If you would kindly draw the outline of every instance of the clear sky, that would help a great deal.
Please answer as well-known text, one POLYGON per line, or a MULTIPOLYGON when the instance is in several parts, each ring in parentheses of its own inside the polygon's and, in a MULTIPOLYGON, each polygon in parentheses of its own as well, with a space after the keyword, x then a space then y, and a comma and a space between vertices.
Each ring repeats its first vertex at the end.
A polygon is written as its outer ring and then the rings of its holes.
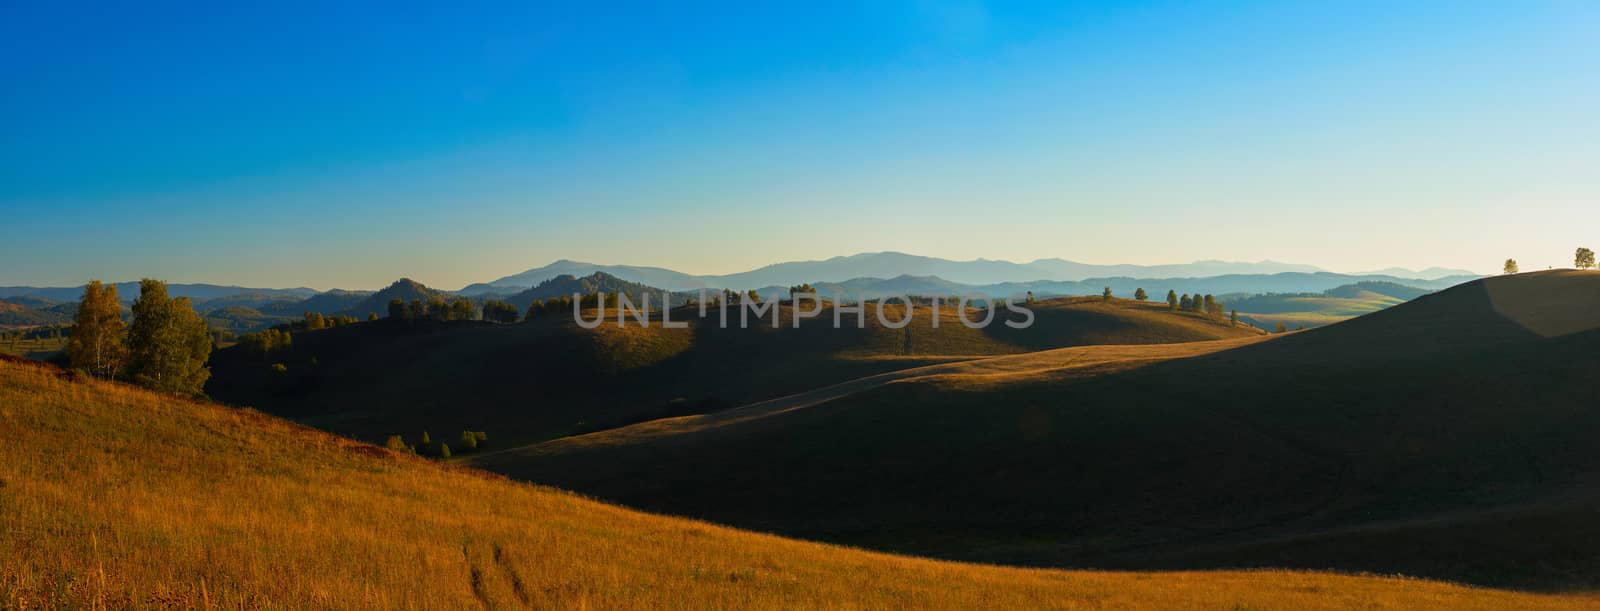
POLYGON ((515 2, 469 8, 273 3, 267 9, 129 2, 112 7, 43 2, 0 5, 0 284, 72 285, 90 277, 373 289, 403 275, 452 290, 565 258, 669 267, 692 273, 729 273, 777 261, 891 250, 961 259, 1060 257, 1094 263, 1168 263, 1208 259, 1293 261, 1341 271, 1438 265, 1489 272, 1513 256, 1527 269, 1569 264, 1575 246, 1600 247, 1600 2, 975 3, 729 3, 722 5, 515 2))

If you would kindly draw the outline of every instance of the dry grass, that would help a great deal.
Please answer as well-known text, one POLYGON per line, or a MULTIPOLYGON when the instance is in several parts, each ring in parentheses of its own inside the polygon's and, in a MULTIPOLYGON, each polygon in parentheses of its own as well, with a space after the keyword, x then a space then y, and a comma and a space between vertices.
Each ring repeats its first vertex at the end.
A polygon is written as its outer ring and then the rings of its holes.
POLYGON ((710 432, 735 425, 751 425, 777 415, 808 408, 885 385, 912 381, 933 383, 944 389, 972 390, 990 386, 1095 375, 1132 369, 1177 358, 1186 358, 1234 348, 1281 336, 1256 335, 1244 338, 1171 344, 1084 346, 992 357, 951 357, 963 359, 953 362, 915 367, 868 376, 757 403, 724 412, 654 420, 627 426, 486 453, 467 458, 469 462, 496 471, 513 470, 516 463, 526 456, 593 449, 605 446, 625 446, 686 435, 710 432))
POLYGON ((1291 572, 1118 573, 1011 569, 899 557, 785 539, 617 508, 561 492, 394 455, 256 413, 162 397, 119 385, 70 381, 54 369, 0 360, 0 557, 0 608, 516 608, 520 607, 637 608, 731 607, 848 608, 922 607, 1063 608, 1203 607, 1208 608, 1579 608, 1600 602, 1594 598, 1519 594, 1407 579, 1291 572))
POLYGON ((1600 300, 1600 271, 1555 270, 1487 278, 1482 281, 1496 311, 1526 328, 1545 337, 1554 337, 1576 333, 1600 327, 1600 316, 1593 310, 1593 305, 1600 300))

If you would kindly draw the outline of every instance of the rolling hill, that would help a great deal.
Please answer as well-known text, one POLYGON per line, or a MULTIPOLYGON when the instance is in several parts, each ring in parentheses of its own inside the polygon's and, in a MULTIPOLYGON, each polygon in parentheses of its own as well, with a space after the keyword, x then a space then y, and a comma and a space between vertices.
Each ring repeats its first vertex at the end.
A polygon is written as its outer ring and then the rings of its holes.
MULTIPOLYGON (((577 277, 570 275, 563 275, 541 282, 536 286, 503 298, 520 309, 526 309, 533 299, 545 300, 564 296, 593 294, 597 292, 607 294, 614 292, 629 296, 633 304, 643 304, 643 295, 650 294, 651 302, 661 306, 663 290, 645 284, 623 280, 607 273, 598 271, 583 277, 577 277)), ((674 304, 683 304, 683 295, 668 296, 674 304)))
POLYGON ((1361 282, 1333 288, 1319 293, 1300 293, 1223 296, 1227 305, 1239 311, 1241 319, 1261 328, 1270 329, 1281 323, 1290 328, 1313 327, 1329 324, 1401 304, 1432 291, 1390 282, 1361 282))
POLYGON ((1566 271, 1484 279, 1338 324, 1286 335, 1167 346, 1085 346, 912 369, 720 413, 656 421, 479 456, 473 464, 515 477, 555 485, 638 507, 795 536, 947 558, 1054 566, 1136 568, 1283 566, 1408 574, 1523 588, 1590 589, 1600 586, 1599 457, 1593 450, 1600 414, 1600 272, 1566 271))
MULTIPOLYGON (((889 329, 870 314, 859 324, 855 314, 841 312, 842 328, 834 328, 832 307, 792 329, 793 309, 782 305, 780 329, 762 323, 739 329, 737 310, 731 310, 730 328, 721 328, 719 312, 713 307, 702 320, 694 306, 673 309, 672 318, 690 325, 682 329, 663 328, 659 310, 651 327, 618 327, 615 322, 583 330, 564 312, 509 326, 469 321, 381 321, 295 334, 292 347, 266 356, 238 347, 221 350, 213 358, 208 395, 230 403, 251 406, 372 442, 390 435, 485 430, 499 442, 539 440, 617 426, 665 412, 673 404, 690 403, 705 411, 800 392, 841 381, 909 366, 1091 343, 1146 344, 1252 336, 1261 331, 1185 313, 1168 312, 1163 304, 1076 298, 1034 303, 1034 327, 1017 331, 997 322, 980 331, 960 325, 952 308, 945 308, 935 330, 927 307, 918 309, 918 318, 904 329, 889 329)), ((886 312, 892 321, 902 317, 900 305, 889 305, 886 312)))
POLYGON ((79 379, 53 367, 0 358, 0 429, 14 442, 0 445, 0 608, 330 608, 353 609, 786 607, 791 608, 1082 608, 1086 607, 1335 608, 1582 608, 1597 603, 1593 595, 1546 595, 1506 592, 1412 579, 1283 571, 1237 571, 1134 573, 1019 569, 900 557, 741 531, 706 523, 634 512, 557 491, 385 451, 253 412, 161 396, 121 385, 79 379))
POLYGON ((25 300, 24 298, 0 300, 0 329, 26 328, 40 326, 67 323, 71 321, 72 315, 51 304, 25 300))
POLYGON ((436 290, 408 278, 402 278, 375 293, 365 294, 347 293, 326 299, 327 303, 350 304, 341 313, 362 317, 369 313, 376 313, 380 316, 385 316, 391 300, 398 299, 406 303, 419 300, 425 303, 434 297, 445 298, 449 296, 446 292, 436 290))

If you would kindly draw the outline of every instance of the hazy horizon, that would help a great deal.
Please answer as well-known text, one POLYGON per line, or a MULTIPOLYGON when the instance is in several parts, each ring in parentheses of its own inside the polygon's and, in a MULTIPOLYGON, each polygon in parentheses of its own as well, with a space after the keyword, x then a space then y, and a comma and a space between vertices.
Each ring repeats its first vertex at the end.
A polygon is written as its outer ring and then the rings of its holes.
POLYGON ((38 4, 0 9, 0 43, 8 52, 0 108, 13 121, 0 134, 0 217, 10 221, 0 248, 0 285, 71 286, 90 278, 122 280, 147 277, 268 287, 370 288, 403 276, 446 289, 486 281, 560 259, 662 267, 698 274, 727 274, 776 262, 891 250, 959 260, 1060 258, 1093 263, 1167 264, 1209 259, 1303 263, 1339 272, 1438 267, 1494 273, 1508 256, 1529 270, 1570 265, 1573 248, 1600 245, 1588 222, 1600 201, 1600 123, 1592 119, 1600 97, 1600 5, 1567 2, 1284 5, 918 2, 857 7, 535 7, 515 2, 455 13, 398 4, 371 9, 198 6, 180 10, 112 6, 91 12, 38 4))
POLYGON ((896 251, 870 251, 818 257, 813 259, 768 262, 754 267, 723 272, 704 272, 688 269, 678 269, 647 263, 620 261, 587 261, 564 257, 498 273, 494 273, 456 285, 431 283, 414 275, 405 274, 361 285, 339 286, 312 286, 304 284, 274 285, 254 284, 228 279, 202 279, 172 278, 148 274, 137 277, 96 277, 56 284, 32 284, 0 282, 0 286, 28 286, 56 288, 78 286, 90 279, 116 283, 134 281, 144 277, 154 277, 170 283, 185 284, 237 285, 242 287, 277 289, 310 288, 320 291, 338 290, 379 290, 405 277, 433 288, 447 290, 456 290, 472 284, 482 283, 555 264, 562 261, 571 261, 599 266, 625 266, 663 268, 695 276, 712 276, 751 271, 773 264, 801 262, 816 262, 839 258, 879 254, 896 254, 943 259, 958 262, 989 261, 1021 264, 1050 259, 1062 259, 1082 264, 1097 265, 1185 265, 1213 262, 1235 264, 1261 264, 1304 265, 1319 268, 1319 271, 1350 275, 1378 273, 1397 268, 1415 272, 1438 268, 1474 272, 1468 268, 1387 266, 1383 268, 1356 270, 1335 270, 1303 262, 1262 259, 1250 261, 1236 261, 1205 259, 1178 262, 1174 261, 1143 264, 1115 262, 1087 261, 1062 257, 1042 257, 1037 259, 1013 260, 980 257, 975 259, 957 260, 920 253, 896 251))

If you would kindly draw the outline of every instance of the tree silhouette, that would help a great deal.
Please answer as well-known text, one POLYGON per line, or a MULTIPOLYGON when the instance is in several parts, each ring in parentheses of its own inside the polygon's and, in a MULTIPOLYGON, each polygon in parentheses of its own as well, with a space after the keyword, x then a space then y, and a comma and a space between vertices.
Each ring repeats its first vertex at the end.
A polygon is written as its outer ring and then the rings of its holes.
POLYGON ((1519 267, 1517 261, 1514 259, 1508 258, 1505 262, 1503 268, 1503 274, 1510 275, 1519 273, 1519 267))
POLYGON ((1583 270, 1594 268, 1596 265, 1595 255, 1593 251, 1585 247, 1581 247, 1576 250, 1575 259, 1575 268, 1583 270))

